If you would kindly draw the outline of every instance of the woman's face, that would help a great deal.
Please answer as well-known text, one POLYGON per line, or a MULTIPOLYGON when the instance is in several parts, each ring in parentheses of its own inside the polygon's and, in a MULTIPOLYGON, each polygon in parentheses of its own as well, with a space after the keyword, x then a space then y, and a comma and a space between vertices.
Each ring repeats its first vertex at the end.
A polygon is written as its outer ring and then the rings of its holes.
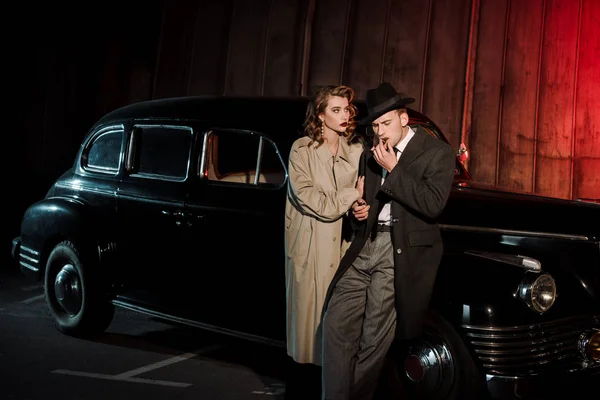
POLYGON ((319 116, 325 127, 337 132, 345 132, 347 127, 350 116, 350 109, 347 97, 331 96, 328 101, 324 112, 319 116))

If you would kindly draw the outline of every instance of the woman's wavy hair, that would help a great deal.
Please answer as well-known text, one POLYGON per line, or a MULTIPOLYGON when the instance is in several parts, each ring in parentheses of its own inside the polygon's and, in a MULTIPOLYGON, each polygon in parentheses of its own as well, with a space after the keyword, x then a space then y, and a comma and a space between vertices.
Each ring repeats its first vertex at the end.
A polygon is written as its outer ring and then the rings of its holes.
POLYGON ((346 130, 342 135, 347 139, 348 143, 352 142, 355 136, 355 131, 357 123, 354 118, 357 114, 357 107, 353 104, 355 93, 351 87, 342 85, 328 85, 320 88, 311 99, 307 107, 304 125, 304 135, 312 139, 309 145, 312 145, 315 141, 319 143, 318 147, 325 141, 321 134, 321 129, 322 123, 318 116, 325 112, 329 99, 333 96, 339 96, 347 99, 349 104, 350 114, 346 130))

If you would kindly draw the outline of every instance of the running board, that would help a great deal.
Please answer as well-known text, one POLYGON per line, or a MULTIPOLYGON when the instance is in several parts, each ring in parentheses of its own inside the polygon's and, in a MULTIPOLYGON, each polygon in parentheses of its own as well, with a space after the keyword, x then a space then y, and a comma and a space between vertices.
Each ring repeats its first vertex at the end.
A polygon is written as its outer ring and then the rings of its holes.
POLYGON ((275 340, 260 336, 237 331, 212 325, 207 324, 184 318, 178 317, 172 315, 159 312, 121 300, 116 299, 111 302, 116 306, 162 319, 214 332, 219 333, 246 340, 271 346, 285 348, 286 346, 284 342, 275 340))

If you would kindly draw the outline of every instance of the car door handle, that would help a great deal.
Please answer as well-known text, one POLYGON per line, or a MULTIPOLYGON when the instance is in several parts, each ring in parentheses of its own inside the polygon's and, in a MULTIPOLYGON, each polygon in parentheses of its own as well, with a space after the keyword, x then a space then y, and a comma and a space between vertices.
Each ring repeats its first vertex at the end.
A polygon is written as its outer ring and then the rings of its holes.
POLYGON ((184 215, 185 214, 181 211, 177 210, 178 211, 163 210, 160 212, 164 215, 176 217, 183 217, 184 215))
POLYGON ((203 219, 205 216, 201 214, 185 213, 184 212, 184 217, 188 219, 197 220, 203 219))

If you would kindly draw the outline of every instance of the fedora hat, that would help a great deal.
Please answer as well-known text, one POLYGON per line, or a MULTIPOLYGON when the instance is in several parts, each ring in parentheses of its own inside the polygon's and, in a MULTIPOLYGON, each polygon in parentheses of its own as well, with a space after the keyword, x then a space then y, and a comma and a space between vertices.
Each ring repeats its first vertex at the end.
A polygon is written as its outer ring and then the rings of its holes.
POLYGON ((391 84, 387 82, 383 82, 377 88, 366 90, 366 102, 368 115, 359 122, 360 125, 365 125, 370 123, 382 115, 394 109, 402 108, 407 105, 412 103, 416 100, 413 98, 404 96, 402 93, 397 92, 391 84))

